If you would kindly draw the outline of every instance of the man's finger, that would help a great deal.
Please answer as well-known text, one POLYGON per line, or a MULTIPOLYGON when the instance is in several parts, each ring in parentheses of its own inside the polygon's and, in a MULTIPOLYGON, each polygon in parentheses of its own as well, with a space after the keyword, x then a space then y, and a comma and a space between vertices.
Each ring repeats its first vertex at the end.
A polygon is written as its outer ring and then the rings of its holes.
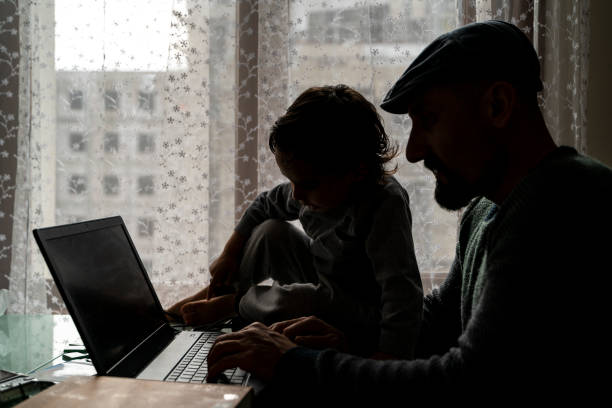
POLYGON ((305 319, 305 317, 298 317, 300 318, 296 318, 288 320, 275 323, 268 327, 271 329, 279 333, 283 333, 283 332, 287 327, 292 325, 300 321, 305 319))
POLYGON ((240 342, 239 338, 221 339, 221 335, 214 343, 212 348, 207 357, 209 364, 214 363, 218 360, 222 360, 225 356, 241 352, 245 349, 245 346, 240 342))
POLYGON ((336 329, 319 319, 313 316, 299 320, 291 325, 288 326, 281 332, 291 339, 301 335, 305 335, 324 334, 335 331, 336 329))
POLYGON ((255 322, 239 331, 220 335, 215 341, 209 354, 208 359, 220 358, 224 353, 233 352, 248 348, 250 346, 244 341, 249 339, 252 336, 258 331, 262 329, 267 329, 266 326, 259 322, 255 322))
POLYGON ((240 363, 244 358, 246 353, 242 351, 242 353, 231 354, 211 363, 209 358, 208 365, 208 371, 207 378, 214 378, 218 376, 223 372, 228 369, 239 367, 240 363))

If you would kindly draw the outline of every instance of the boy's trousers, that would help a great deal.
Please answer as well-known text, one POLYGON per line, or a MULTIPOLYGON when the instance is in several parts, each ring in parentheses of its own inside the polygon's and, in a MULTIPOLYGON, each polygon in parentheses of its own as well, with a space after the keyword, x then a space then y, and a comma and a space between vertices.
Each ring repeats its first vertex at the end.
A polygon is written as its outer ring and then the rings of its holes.
POLYGON ((313 264, 313 258, 309 250, 310 238, 297 228, 288 222, 277 220, 267 220, 254 230, 245 247, 240 268, 240 277, 238 283, 238 294, 243 294, 239 303, 239 313, 245 320, 262 322, 267 324, 302 316, 319 315, 329 306, 329 289, 320 283, 313 264), (274 281, 272 285, 258 284, 270 278, 274 281))

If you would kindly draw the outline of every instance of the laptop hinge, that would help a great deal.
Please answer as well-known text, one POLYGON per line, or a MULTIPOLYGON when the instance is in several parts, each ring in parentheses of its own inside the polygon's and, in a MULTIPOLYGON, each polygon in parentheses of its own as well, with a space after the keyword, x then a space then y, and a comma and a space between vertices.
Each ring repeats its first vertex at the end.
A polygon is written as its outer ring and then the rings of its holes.
POLYGON ((126 377, 134 377, 158 354, 169 344, 176 335, 176 331, 169 324, 165 323, 131 350, 127 354, 111 367, 107 371, 104 375, 126 377))

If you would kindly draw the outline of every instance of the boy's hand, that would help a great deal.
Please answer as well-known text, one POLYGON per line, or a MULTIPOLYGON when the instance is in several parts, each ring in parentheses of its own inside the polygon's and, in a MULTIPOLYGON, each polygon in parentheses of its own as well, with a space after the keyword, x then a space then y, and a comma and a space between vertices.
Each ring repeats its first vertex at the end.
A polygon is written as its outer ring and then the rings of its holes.
POLYGON ((270 380, 273 376, 278 362, 283 354, 297 346, 286 337, 260 323, 254 323, 239 331, 219 336, 216 340, 207 358, 208 366, 208 378, 214 378, 227 369, 238 367, 263 380, 270 380))
POLYGON ((231 286, 234 278, 238 274, 240 265, 242 251, 247 239, 235 230, 227 242, 222 253, 210 266, 211 279, 206 299, 210 299, 218 295, 227 294, 227 290, 223 290, 219 291, 220 288, 231 286))
POLYGON ((299 345, 316 349, 333 348, 342 351, 347 351, 347 346, 345 336, 341 331, 314 316, 309 316, 276 323, 270 326, 271 329, 286 336, 292 341, 299 345))
POLYGON ((213 262, 210 267, 211 279, 206 299, 210 299, 215 296, 226 294, 225 291, 220 291, 220 289, 231 285, 233 277, 238 274, 239 264, 235 257, 222 255, 213 262))

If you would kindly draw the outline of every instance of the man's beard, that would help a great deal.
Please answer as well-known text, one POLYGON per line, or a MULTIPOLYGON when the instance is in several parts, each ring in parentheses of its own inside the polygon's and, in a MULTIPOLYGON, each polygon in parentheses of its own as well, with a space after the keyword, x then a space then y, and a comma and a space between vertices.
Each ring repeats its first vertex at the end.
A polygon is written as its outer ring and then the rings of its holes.
POLYGON ((464 207, 475 197, 479 195, 477 189, 462 178, 449 170, 434 156, 430 156, 424 160, 424 166, 433 172, 437 172, 443 175, 447 182, 443 184, 436 176, 436 186, 434 196, 436 201, 442 208, 453 211, 458 210, 464 207))

